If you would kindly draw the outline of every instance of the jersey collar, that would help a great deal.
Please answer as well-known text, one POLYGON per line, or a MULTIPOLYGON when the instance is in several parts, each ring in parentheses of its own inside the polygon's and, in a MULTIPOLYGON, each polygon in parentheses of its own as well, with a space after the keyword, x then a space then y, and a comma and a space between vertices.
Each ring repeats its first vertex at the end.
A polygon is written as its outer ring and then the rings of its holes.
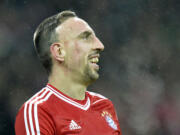
POLYGON ((68 96, 56 88, 50 84, 48 83, 46 87, 51 91, 52 91, 54 95, 55 95, 62 100, 70 104, 83 110, 88 110, 88 109, 90 106, 90 99, 86 91, 85 99, 84 100, 80 100, 74 99, 68 96))

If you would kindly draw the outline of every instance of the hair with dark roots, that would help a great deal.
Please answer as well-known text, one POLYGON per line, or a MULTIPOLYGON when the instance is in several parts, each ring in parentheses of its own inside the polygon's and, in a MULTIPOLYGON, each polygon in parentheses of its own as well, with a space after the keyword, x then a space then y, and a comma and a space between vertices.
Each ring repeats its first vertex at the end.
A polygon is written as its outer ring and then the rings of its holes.
MULTIPOLYGON (((50 75, 52 68, 52 63, 50 51, 50 47, 53 43, 58 41, 57 37, 55 30, 57 26, 61 25, 63 22, 69 18, 73 17, 77 17, 75 13, 71 11, 67 10, 68 11, 63 11, 46 19, 40 23, 40 24, 37 28, 34 34, 34 38, 33 38, 35 49, 39 57, 42 64, 46 70, 48 74, 49 75, 50 75)), ((58 35, 59 38, 61 36, 59 35, 58 35)))

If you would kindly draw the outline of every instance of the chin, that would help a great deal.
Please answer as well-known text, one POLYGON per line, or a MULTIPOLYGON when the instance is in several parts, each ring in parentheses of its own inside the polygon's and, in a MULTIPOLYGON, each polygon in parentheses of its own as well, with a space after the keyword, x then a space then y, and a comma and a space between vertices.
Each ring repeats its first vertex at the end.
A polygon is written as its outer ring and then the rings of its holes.
POLYGON ((99 75, 96 71, 94 72, 89 74, 88 76, 90 81, 92 82, 96 81, 99 77, 99 75))
POLYGON ((90 84, 97 80, 99 77, 98 71, 89 67, 87 67, 84 73, 85 73, 85 78, 84 78, 87 83, 90 84))
POLYGON ((91 79, 92 81, 96 81, 99 77, 99 75, 95 75, 97 76, 92 76, 91 79))

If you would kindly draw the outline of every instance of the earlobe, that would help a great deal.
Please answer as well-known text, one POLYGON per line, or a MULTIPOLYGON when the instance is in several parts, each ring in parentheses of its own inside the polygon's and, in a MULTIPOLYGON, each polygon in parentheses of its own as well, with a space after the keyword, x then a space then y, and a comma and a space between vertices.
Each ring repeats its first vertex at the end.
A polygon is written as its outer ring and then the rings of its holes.
POLYGON ((66 54, 64 48, 63 50, 63 46, 59 43, 55 43, 50 46, 50 51, 52 55, 53 58, 61 62, 65 61, 64 60, 65 54, 66 54))

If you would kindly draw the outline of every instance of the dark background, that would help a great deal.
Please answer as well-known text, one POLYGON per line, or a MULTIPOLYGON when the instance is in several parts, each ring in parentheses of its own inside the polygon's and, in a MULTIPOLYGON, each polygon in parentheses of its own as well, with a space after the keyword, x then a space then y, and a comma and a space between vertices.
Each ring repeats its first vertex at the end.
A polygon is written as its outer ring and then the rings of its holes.
POLYGON ((14 123, 16 114, 23 103, 35 93, 47 84, 47 76, 35 53, 32 40, 33 34, 38 24, 44 19, 63 10, 69 9, 74 11, 82 18, 86 20, 95 31, 98 36, 105 46, 105 51, 102 53, 100 63, 101 67, 100 74, 100 79, 88 89, 100 93, 112 100, 115 105, 123 135, 180 135, 180 43, 180 1, 176 0, 1 0, 0 3, 0 135, 14 135, 14 123))

